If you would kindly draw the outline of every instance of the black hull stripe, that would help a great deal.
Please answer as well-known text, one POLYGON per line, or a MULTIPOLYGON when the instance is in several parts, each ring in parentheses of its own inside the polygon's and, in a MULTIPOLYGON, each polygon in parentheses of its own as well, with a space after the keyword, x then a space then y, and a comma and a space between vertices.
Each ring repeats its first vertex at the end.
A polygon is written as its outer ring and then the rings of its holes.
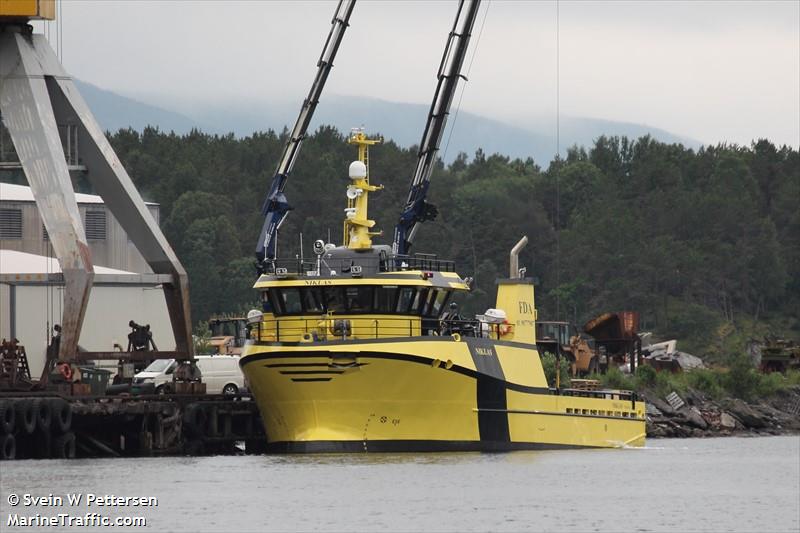
POLYGON ((292 378, 290 379, 294 382, 326 382, 331 381, 332 378, 328 377, 326 378, 292 378))
MULTIPOLYGON (((316 347, 323 346, 356 345, 395 342, 400 342, 404 343, 413 342, 455 342, 451 336, 439 336, 429 335, 431 336, 403 337, 389 337, 374 339, 356 339, 321 341, 316 341, 312 343, 304 342, 276 342, 248 340, 246 344, 257 346, 281 347, 312 346, 316 347)), ((460 342, 479 341, 483 341, 494 345, 516 347, 538 352, 536 345, 526 343, 493 339, 482 339, 471 337, 462 337, 460 342)))
POLYGON ((548 450, 571 449, 607 449, 607 447, 595 446, 570 445, 546 443, 498 441, 454 441, 432 440, 369 440, 365 441, 317 441, 295 442, 274 442, 267 445, 267 453, 338 453, 371 452, 386 453, 409 452, 421 453, 426 452, 503 452, 519 450, 548 450))
POLYGON ((326 363, 279 363, 275 364, 265 364, 264 367, 275 368, 286 368, 309 367, 317 367, 328 368, 329 365, 326 363))
MULTIPOLYGON (((248 364, 260 361, 272 359, 304 358, 317 357, 328 359, 335 358, 349 358, 356 357, 406 361, 430 366, 430 359, 420 356, 386 352, 372 352, 364 351, 345 354, 334 352, 314 350, 310 352, 273 352, 250 355, 240 360, 239 365, 243 368, 248 364)), ((539 387, 527 386, 509 382, 456 365, 449 369, 445 369, 442 365, 441 370, 458 373, 474 379, 489 379, 503 384, 505 389, 523 393, 551 395, 551 390, 545 387, 539 387)))
POLYGON ((478 409, 478 428, 481 441, 496 442, 510 442, 510 433, 507 412, 507 393, 505 376, 496 352, 495 345, 490 341, 482 339, 469 339, 466 343, 477 371, 476 396, 476 401, 478 409))
POLYGON ((340 374, 344 373, 344 370, 299 370, 295 371, 289 370, 282 370, 279 374, 286 375, 307 375, 330 374, 340 374))

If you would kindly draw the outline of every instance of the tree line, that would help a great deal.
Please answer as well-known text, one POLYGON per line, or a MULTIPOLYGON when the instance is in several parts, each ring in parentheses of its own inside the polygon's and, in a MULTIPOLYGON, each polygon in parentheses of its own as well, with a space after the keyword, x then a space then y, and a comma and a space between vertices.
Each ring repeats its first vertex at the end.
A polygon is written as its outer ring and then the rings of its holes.
MULTIPOLYGON (((590 147, 573 147, 565 157, 542 162, 477 152, 471 157, 461 152, 448 166, 439 161, 433 172, 429 200, 440 208, 438 219, 423 223, 412 251, 438 254, 439 258, 455 260, 460 274, 475 278, 474 290, 463 300, 463 309, 474 314, 494 305, 494 279, 508 276, 508 251, 523 234, 531 240, 519 261, 535 279, 539 318, 569 320, 579 325, 603 311, 635 310, 641 313, 641 327, 661 338, 675 338, 700 355, 722 356, 729 347, 724 342, 767 332, 798 337, 800 328, 800 157, 797 150, 761 139, 746 147, 723 144, 695 150, 645 137, 633 139, 603 136, 590 147)), ((243 312, 256 305, 254 251, 263 220, 261 208, 288 132, 263 131, 247 137, 209 135, 196 130, 182 136, 147 127, 142 133, 128 128, 110 135, 110 141, 145 199, 161 204, 161 227, 190 275, 193 320, 206 320, 213 315, 243 312)), ((340 244, 348 166, 357 152, 335 128, 323 126, 307 138, 285 191, 293 209, 280 231, 279 253, 292 258, 298 253, 301 232, 309 255, 311 241, 320 238, 340 244)), ((416 161, 416 147, 401 148, 390 140, 370 150, 370 180, 386 188, 370 197, 370 214, 386 234, 374 241, 388 243, 406 196, 416 161)))

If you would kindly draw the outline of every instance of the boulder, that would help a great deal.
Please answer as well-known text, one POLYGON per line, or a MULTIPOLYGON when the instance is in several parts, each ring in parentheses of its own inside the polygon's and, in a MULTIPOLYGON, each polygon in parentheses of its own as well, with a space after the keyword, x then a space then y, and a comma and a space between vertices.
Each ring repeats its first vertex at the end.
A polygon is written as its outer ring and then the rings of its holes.
POLYGON ((734 418, 728 413, 723 411, 720 414, 719 424, 722 429, 727 430, 733 430, 736 426, 736 422, 734 418))
POLYGON ((739 399, 733 399, 727 406, 728 411, 740 421, 746 427, 755 429, 767 427, 767 423, 762 416, 753 409, 746 403, 739 399))
POLYGON ((662 415, 662 411, 656 407, 656 406, 649 401, 645 403, 646 410, 646 414, 652 416, 660 416, 662 415))
POLYGON ((677 413, 667 402, 657 397, 654 396, 647 399, 650 403, 661 412, 665 415, 669 416, 673 416, 677 413))
POLYGON ((680 424, 675 422, 674 420, 669 420, 669 426, 671 429, 671 436, 678 438, 691 437, 691 429, 680 424))
POLYGON ((708 428, 708 424, 700 412, 696 407, 692 407, 688 408, 682 408, 679 413, 684 416, 688 424, 694 427, 703 430, 708 428))
POLYGON ((695 438, 705 437, 705 432, 700 429, 696 428, 695 428, 691 430, 691 436, 695 438))
POLYGON ((696 368, 705 368, 705 365, 701 359, 695 356, 688 353, 684 352, 677 351, 672 355, 677 359, 679 364, 683 370, 688 370, 696 368))
POLYGON ((782 424, 784 427, 794 431, 800 431, 800 417, 796 416, 789 416, 782 424))
POLYGON ((710 428, 716 428, 720 426, 720 412, 714 409, 701 409, 700 412, 703 418, 706 422, 710 428))
POLYGON ((684 398, 689 405, 702 405, 707 399, 705 395, 701 392, 692 388, 688 388, 684 395, 684 398))

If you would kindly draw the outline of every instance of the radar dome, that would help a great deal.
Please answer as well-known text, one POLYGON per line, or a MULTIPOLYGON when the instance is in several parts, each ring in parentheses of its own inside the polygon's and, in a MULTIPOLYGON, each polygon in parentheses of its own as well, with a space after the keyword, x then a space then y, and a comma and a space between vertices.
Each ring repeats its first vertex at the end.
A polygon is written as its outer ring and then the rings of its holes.
POLYGON ((360 179, 366 177, 367 173, 366 165, 361 161, 353 161, 349 167, 349 175, 351 179, 360 179))

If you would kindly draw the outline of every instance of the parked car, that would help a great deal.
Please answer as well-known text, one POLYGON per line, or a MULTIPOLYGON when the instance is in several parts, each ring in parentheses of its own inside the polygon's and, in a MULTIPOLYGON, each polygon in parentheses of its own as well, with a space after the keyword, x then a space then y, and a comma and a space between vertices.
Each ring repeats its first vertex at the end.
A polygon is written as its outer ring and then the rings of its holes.
MULTIPOLYGON (((223 355, 210 356, 206 354, 194 357, 202 376, 202 380, 206 385, 206 394, 236 394, 245 388, 244 377, 239 366, 239 356, 223 355)), ((162 359, 154 361, 141 372, 137 373, 134 378, 134 385, 144 385, 152 383, 156 393, 171 393, 173 380, 172 375, 177 367, 177 361, 173 359, 162 359)))

